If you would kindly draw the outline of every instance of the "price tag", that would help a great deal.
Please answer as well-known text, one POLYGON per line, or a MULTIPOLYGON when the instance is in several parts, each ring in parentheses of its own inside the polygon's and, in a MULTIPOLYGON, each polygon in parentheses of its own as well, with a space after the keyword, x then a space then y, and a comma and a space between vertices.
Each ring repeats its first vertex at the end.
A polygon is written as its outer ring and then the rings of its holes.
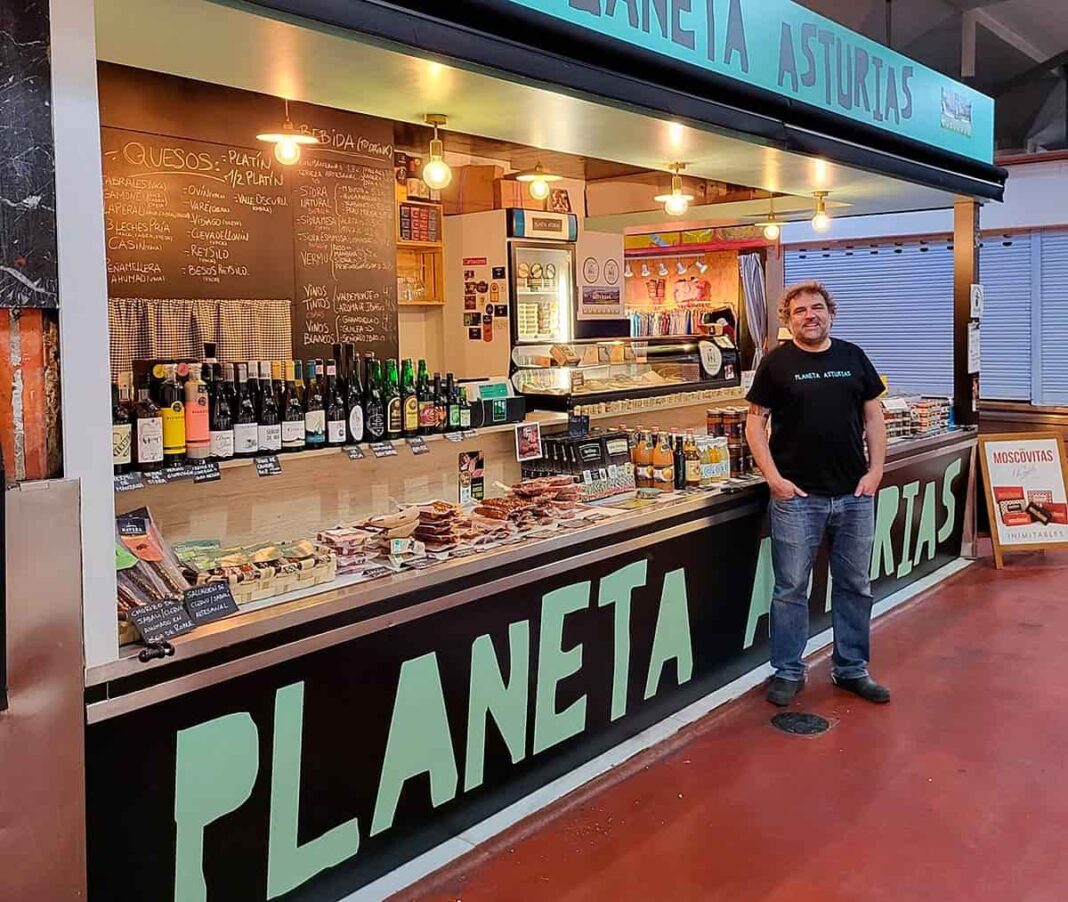
POLYGON ((463 438, 462 434, 458 432, 452 432, 448 433, 445 433, 445 438, 449 441, 454 443, 458 443, 462 442, 463 438))
POLYGON ((193 622, 198 625, 221 619, 238 612, 238 607, 234 599, 228 582, 218 581, 190 588, 183 593, 183 602, 193 622))
POLYGON ((164 472, 161 470, 142 474, 142 480, 144 485, 165 485, 168 481, 164 472))
POLYGON ((391 441, 384 441, 370 444, 373 455, 377 458, 382 458, 396 456, 397 452, 395 447, 391 441))
POLYGON ((475 429, 466 429, 468 430, 463 430, 461 434, 464 439, 470 439, 474 438, 478 436, 478 431, 475 429))
POLYGON ((583 483, 588 484, 592 482, 593 478, 592 474, 590 470, 584 470, 582 474, 582 479, 583 483))
POLYGON ((184 607, 180 604, 173 601, 165 601, 135 608, 129 614, 130 619, 137 628, 146 643, 157 643, 186 633, 194 629, 195 625, 184 607))
POLYGON ((435 562, 424 556, 423 558, 415 558, 407 562, 407 566, 411 569, 418 570, 425 569, 433 564, 435 562))
POLYGON ((281 464, 277 455, 270 455, 256 458, 255 463, 257 474, 261 477, 281 475, 282 471, 281 464))
POLYGON ((413 455, 420 455, 429 453, 430 448, 426 443, 424 437, 414 437, 406 440, 408 447, 413 455))
POLYGON ((363 450, 360 446, 349 446, 344 449, 344 452, 351 461, 356 461, 365 459, 365 454, 363 450))
POLYGON ((395 572, 392 568, 383 566, 378 566, 364 571, 363 575, 367 579, 376 579, 391 574, 395 572))
POLYGON ((143 487, 142 474, 136 471, 126 473, 114 476, 114 488, 116 492, 124 492, 139 489, 143 487))
POLYGON ((204 461, 196 464, 191 467, 193 471, 193 483, 199 483, 217 481, 221 479, 221 474, 219 466, 216 461, 204 461))
POLYGON ((453 550, 450 554, 454 557, 459 558, 470 556, 474 554, 474 549, 467 547, 461 547, 453 550))
POLYGON ((130 537, 143 536, 147 534, 147 523, 145 517, 129 516, 123 516, 117 522, 118 533, 122 536, 126 536, 130 537))
POLYGON ((589 433, 590 423, 590 417, 587 415, 581 415, 569 414, 568 421, 568 435, 574 437, 581 437, 585 436, 589 433))
POLYGON ((565 529, 575 529, 582 528, 585 524, 583 520, 575 518, 575 519, 562 520, 560 525, 565 529))

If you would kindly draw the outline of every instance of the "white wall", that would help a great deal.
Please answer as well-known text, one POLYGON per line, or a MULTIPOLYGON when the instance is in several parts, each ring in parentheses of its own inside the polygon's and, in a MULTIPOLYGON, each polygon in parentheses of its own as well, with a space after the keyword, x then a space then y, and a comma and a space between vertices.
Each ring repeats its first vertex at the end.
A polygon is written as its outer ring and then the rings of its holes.
MULTIPOLYGON (((1010 167, 1004 203, 986 203, 981 210, 981 225, 984 230, 1001 230, 1068 226, 1068 160, 1024 164, 1010 167)), ((782 230, 782 243, 787 244, 804 244, 843 240, 857 240, 931 234, 943 234, 952 232, 952 209, 872 216, 835 218, 828 233, 815 233, 807 222, 786 224, 782 230)))

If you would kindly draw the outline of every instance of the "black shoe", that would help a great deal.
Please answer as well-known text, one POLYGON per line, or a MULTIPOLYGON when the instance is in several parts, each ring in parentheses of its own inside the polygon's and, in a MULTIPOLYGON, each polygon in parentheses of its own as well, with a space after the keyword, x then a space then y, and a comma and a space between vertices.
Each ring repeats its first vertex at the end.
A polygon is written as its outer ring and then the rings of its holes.
POLYGON ((777 706, 786 707, 796 695, 804 688, 805 682, 804 678, 798 681, 790 680, 776 676, 769 681, 766 693, 767 701, 777 706))
POLYGON ((832 675, 832 681, 835 685, 868 701, 878 704, 889 703, 891 696, 890 690, 874 681, 869 675, 857 678, 843 678, 832 675))

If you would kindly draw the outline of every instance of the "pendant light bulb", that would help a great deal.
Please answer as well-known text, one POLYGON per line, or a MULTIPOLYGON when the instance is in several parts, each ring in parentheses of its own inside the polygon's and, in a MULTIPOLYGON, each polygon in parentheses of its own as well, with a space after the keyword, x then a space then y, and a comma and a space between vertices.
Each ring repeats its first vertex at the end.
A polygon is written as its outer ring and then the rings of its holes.
POLYGON ((257 139, 274 145, 274 155, 276 160, 283 165, 292 165, 299 161, 301 154, 301 145, 310 145, 320 143, 318 138, 306 133, 298 131, 294 126, 289 117, 288 106, 288 99, 284 99, 284 119, 281 129, 277 131, 258 134, 257 139))
POLYGON ((300 144, 290 139, 285 139, 275 143, 274 151, 274 155, 277 161, 284 165, 292 165, 298 162, 301 155, 300 144))
POLYGON ((767 241, 772 242, 777 241, 780 235, 780 228, 778 224, 774 222, 769 222, 764 225, 763 232, 764 237, 767 241))
POLYGON ((545 200, 549 195, 550 191, 549 184, 545 181, 541 179, 536 179, 530 183, 529 190, 531 197, 537 200, 545 200))
POLYGON ((443 143, 438 136, 438 126, 447 124, 447 117, 437 114, 425 116, 425 122, 433 127, 433 136, 429 148, 429 159, 424 166, 421 175, 422 179, 427 186, 433 190, 442 190, 450 184, 452 179, 452 173, 450 168, 444 160, 444 150, 443 143))
POLYGON ((818 191, 813 193, 817 200, 816 211, 811 221, 811 225, 814 231, 819 232, 825 232, 830 228, 831 220, 826 211, 825 199, 828 193, 825 191, 818 191))
POLYGON ((694 199, 692 195, 684 193, 680 172, 684 169, 686 164, 682 163, 674 163, 669 167, 673 172, 670 194, 655 195, 654 200, 659 203, 663 203, 665 211, 668 215, 675 217, 682 216, 687 212, 690 202, 694 199))

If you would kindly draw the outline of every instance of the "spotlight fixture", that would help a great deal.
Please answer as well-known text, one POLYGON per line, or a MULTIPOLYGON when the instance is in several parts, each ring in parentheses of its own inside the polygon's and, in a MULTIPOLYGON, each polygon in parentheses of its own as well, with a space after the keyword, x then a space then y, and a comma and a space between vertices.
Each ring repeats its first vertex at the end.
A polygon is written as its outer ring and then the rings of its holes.
POLYGON ((816 200, 816 210, 814 215, 811 220, 811 225, 814 231, 819 232, 825 232, 830 228, 831 222, 830 218, 826 211, 826 206, 825 199, 829 193, 828 191, 817 191, 812 193, 816 200))
POLYGON ((658 269, 657 272, 660 277, 664 277, 668 276, 669 272, 664 262, 660 261, 658 265, 658 269))
POLYGON ((550 192, 549 183, 561 180, 562 176, 545 170, 539 161, 533 169, 522 171, 515 176, 517 181, 529 183, 529 192, 532 198, 539 200, 543 200, 548 197, 550 192))
POLYGON ((650 276, 651 272, 647 263, 643 262, 640 270, 641 276, 646 278, 650 276))
POLYGON ((438 127, 447 125, 447 116, 439 114, 427 114, 424 118, 425 123, 433 127, 433 136, 429 148, 429 159, 424 165, 421 175, 423 181, 430 189, 441 190, 448 186, 452 179, 452 173, 450 168, 444 160, 444 152, 443 143, 438 136, 438 127))
POLYGON ((320 143, 314 136, 297 131, 289 118, 288 99, 284 99, 284 119, 281 129, 275 132, 267 132, 256 135, 257 140, 274 144, 274 155, 277 161, 284 165, 292 165, 299 161, 301 154, 301 145, 312 145, 320 143))
POLYGON ((624 273, 625 278, 633 278, 634 274, 629 261, 625 264, 624 273))
POLYGON ((663 203, 665 211, 669 216, 681 216, 685 214, 691 201, 694 199, 692 195, 684 193, 680 172, 687 167, 685 163, 675 162, 668 167, 673 173, 670 193, 655 196, 654 200, 659 203, 663 203))
POLYGON ((703 275, 707 271, 708 267, 707 263, 704 262, 704 260, 698 260, 695 265, 699 272, 703 275))
POLYGON ((677 271, 680 276, 685 275, 689 268, 689 266, 681 259, 677 261, 676 268, 677 271))
POLYGON ((769 214, 763 225, 763 234, 766 240, 770 242, 777 241, 781 232, 779 223, 775 216, 774 205, 774 198, 769 199, 769 214))

